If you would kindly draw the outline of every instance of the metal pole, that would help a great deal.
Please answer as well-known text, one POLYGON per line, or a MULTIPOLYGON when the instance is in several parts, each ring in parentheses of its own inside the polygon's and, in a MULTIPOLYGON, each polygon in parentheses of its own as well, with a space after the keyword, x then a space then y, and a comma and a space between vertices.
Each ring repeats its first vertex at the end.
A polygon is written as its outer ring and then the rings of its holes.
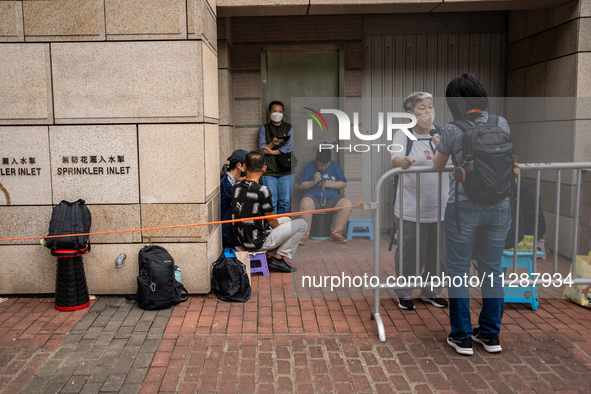
POLYGON ((403 237, 404 232, 403 227, 403 194, 404 196, 403 189, 403 177, 400 173, 399 179, 399 183, 398 187, 400 188, 399 201, 400 201, 399 208, 399 239, 398 248, 397 252, 399 253, 399 276, 403 276, 403 250, 404 246, 403 237))
POLYGON ((437 217, 437 244, 436 265, 436 269, 438 277, 441 273, 441 266, 440 268, 441 260, 441 256, 440 249, 441 251, 440 233, 441 221, 442 189, 441 191, 442 185, 442 174, 441 171, 438 175, 438 194, 437 217))
POLYGON ((536 184, 536 188, 535 199, 536 197, 535 206, 535 214, 534 229, 533 252, 533 272, 538 272, 537 267, 537 249, 538 235, 539 237, 538 230, 539 221, 540 195, 540 183, 541 171, 537 170, 536 184))
POLYGON ((582 170, 578 169, 577 172, 576 198, 575 201, 575 216, 573 244, 572 264, 571 265, 572 278, 575 278, 576 266, 576 259, 578 248, 578 240, 579 214, 580 196, 582 176, 582 170))
POLYGON ((558 272, 558 260, 559 224, 560 213, 561 179, 561 171, 560 168, 557 172, 557 178, 556 204, 555 231, 554 254, 554 267, 553 265, 554 272, 558 272))
POLYGON ((417 277, 420 273, 420 212, 420 173, 416 173, 416 211, 415 234, 415 274, 417 277))
MULTIPOLYGON (((514 225, 515 231, 514 237, 513 260, 513 272, 516 272, 517 264, 517 248, 519 231, 518 231, 520 222, 519 224, 520 201, 521 187, 520 188, 521 178, 521 172, 519 171, 517 175, 517 196, 515 218, 515 227, 514 225)), ((511 212, 511 216, 513 216, 513 212, 511 212)))

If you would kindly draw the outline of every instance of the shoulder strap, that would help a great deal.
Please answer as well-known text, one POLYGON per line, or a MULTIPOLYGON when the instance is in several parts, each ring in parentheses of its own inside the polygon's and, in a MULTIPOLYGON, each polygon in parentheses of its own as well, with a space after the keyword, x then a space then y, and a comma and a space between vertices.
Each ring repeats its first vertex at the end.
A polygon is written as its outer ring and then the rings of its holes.
MULTIPOLYGON (((412 149, 413 143, 415 141, 411 140, 407 135, 407 143, 406 147, 405 156, 408 156, 412 149)), ((399 174, 395 175, 393 183, 394 187, 394 204, 396 200, 396 196, 399 180, 399 174)))
POLYGON ((466 130, 472 126, 472 124, 467 121, 463 119, 458 119, 460 120, 455 120, 451 122, 451 123, 455 125, 463 131, 465 132, 466 130))
POLYGON ((493 114, 489 114, 489 117, 486 124, 499 125, 499 118, 498 116, 493 114))
POLYGON ((189 294, 187 290, 184 286, 185 285, 180 284, 181 290, 181 302, 187 301, 189 297, 189 294))
POLYGON ((268 123, 264 125, 265 130, 265 134, 266 144, 268 144, 272 142, 273 140, 272 132, 271 131, 268 123))
MULTIPOLYGON (((79 208, 80 210, 79 201, 77 201, 72 205, 71 218, 70 229, 72 232, 72 234, 77 234, 81 232, 84 232, 83 229, 79 229, 78 226, 79 208)), ((82 247, 79 241, 80 236, 71 237, 75 248, 80 252, 82 247)))
POLYGON ((412 149, 414 140, 410 139, 407 135, 407 142, 405 156, 408 156, 410 153, 412 149))

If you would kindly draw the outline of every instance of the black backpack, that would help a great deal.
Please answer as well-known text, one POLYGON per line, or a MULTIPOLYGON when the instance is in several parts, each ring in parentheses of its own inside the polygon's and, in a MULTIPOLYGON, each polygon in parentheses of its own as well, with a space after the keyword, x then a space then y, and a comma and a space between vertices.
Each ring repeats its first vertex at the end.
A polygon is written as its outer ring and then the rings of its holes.
POLYGON ((462 148, 463 159, 461 163, 457 161, 454 153, 452 157, 455 167, 455 178, 456 220, 459 229, 458 197, 459 183, 463 183, 465 195, 476 204, 492 205, 512 195, 515 184, 514 164, 515 156, 510 135, 498 125, 499 119, 497 115, 489 115, 488 121, 484 123, 479 122, 475 124, 470 123, 464 120, 459 120, 452 122, 463 131, 462 148))
POLYGON ((139 266, 139 274, 137 278, 137 295, 126 298, 137 301, 139 307, 146 310, 152 310, 165 309, 185 301, 188 299, 188 293, 185 287, 175 279, 174 271, 175 269, 174 259, 165 248, 155 245, 150 245, 141 249, 138 254, 139 266))
POLYGON ((236 258, 235 250, 226 247, 225 249, 213 265, 211 284, 212 290, 219 299, 225 301, 232 301, 245 302, 251 297, 251 287, 246 270, 246 266, 236 258))
POLYGON ((460 182, 464 184, 464 191, 468 198, 477 204, 492 205, 511 195, 515 182, 514 168, 515 156, 510 135, 498 125, 498 116, 490 115, 487 123, 480 123, 472 124, 464 120, 451 122, 464 131, 462 143, 463 160, 458 164, 454 155, 453 160, 456 167, 456 189, 460 182))
POLYGON ((45 238, 45 246, 51 249, 52 255, 58 255, 64 257, 72 257, 86 253, 90 250, 89 234, 91 226, 91 214, 84 200, 80 199, 74 202, 62 201, 53 208, 48 233, 49 236, 74 234, 86 234, 82 235, 53 238, 45 238), (65 250, 72 251, 67 256, 63 253, 59 253, 60 250, 65 250))

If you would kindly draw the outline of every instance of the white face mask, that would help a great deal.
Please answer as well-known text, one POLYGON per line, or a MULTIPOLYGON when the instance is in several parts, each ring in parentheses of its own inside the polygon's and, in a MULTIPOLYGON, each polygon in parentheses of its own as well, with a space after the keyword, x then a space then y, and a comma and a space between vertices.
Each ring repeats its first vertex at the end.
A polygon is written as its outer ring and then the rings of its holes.
POLYGON ((277 123, 281 122, 283 118, 283 114, 279 112, 274 112, 270 115, 270 119, 274 122, 277 123))
POLYGON ((435 114, 433 113, 427 113, 429 114, 424 114, 417 117, 417 123, 420 127, 425 128, 429 128, 432 126, 434 119, 435 114))

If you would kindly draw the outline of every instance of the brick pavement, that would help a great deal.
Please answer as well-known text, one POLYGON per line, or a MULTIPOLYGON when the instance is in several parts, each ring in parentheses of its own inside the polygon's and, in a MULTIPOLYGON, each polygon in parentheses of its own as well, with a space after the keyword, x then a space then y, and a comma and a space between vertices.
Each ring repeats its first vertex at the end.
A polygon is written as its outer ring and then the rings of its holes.
POLYGON ((173 310, 145 311, 137 307, 134 303, 121 298, 101 297, 72 329, 57 351, 52 354, 30 382, 24 389, 22 393, 87 393, 110 392, 135 393, 139 391, 173 310))
POLYGON ((20 299, 12 298, 0 305, 0 394, 10 394, 20 392, 51 355, 64 341, 71 330, 87 312, 89 308, 75 312, 61 313, 54 308, 54 298, 34 298, 20 299))
MULTIPOLYGON (((273 272, 269 277, 253 274, 253 295, 246 304, 220 302, 213 295, 191 297, 189 301, 169 310, 157 312, 143 311, 132 303, 119 298, 101 298, 82 318, 59 347, 44 353, 46 361, 23 392, 228 392, 495 392, 587 392, 591 384, 591 315, 588 310, 558 298, 541 298, 538 312, 523 304, 508 304, 503 321, 501 354, 487 354, 476 343, 473 357, 460 356, 444 342, 449 326, 448 311, 418 302, 416 311, 400 311, 391 298, 383 298, 382 311, 387 337, 386 343, 378 341, 376 325, 370 318, 372 298, 332 298, 292 297, 292 275, 273 272)), ((354 239, 350 244, 313 243, 297 252, 303 264, 314 264, 314 273, 325 273, 345 262, 353 271, 368 272, 371 265, 371 241, 354 239)), ((13 358, 2 367, 0 379, 9 376, 11 385, 32 375, 13 358)), ((472 300, 474 318, 480 306, 478 300, 472 300)), ((4 320, 6 308, 0 303, 0 315, 4 320)), ((29 300, 10 301, 24 306, 29 300)), ((31 363, 34 355, 26 359, 31 363)))

